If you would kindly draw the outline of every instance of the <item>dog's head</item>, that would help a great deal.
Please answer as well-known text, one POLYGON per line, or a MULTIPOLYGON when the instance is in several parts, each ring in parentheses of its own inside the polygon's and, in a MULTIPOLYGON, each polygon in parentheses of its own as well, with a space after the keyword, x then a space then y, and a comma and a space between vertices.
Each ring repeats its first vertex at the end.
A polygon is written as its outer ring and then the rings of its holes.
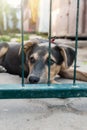
MULTIPOLYGON (((35 42, 30 41, 28 42, 24 45, 24 49, 26 56, 26 61, 28 65, 29 69, 29 74, 27 78, 28 82, 31 83, 47 83, 48 79, 48 73, 49 57, 49 53, 48 49, 49 44, 47 43, 38 43, 38 44, 35 42)), ((57 73, 58 74, 61 70, 68 69, 72 64, 75 56, 75 52, 74 49, 70 47, 64 46, 53 44, 51 44, 51 50, 50 67, 50 79, 53 80, 57 73)))

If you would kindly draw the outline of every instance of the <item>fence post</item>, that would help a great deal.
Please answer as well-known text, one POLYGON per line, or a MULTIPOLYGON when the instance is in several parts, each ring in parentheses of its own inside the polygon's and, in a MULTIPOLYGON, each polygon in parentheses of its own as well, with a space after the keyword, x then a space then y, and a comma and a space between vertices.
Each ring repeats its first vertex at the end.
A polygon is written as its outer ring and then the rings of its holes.
POLYGON ((48 52, 49 50, 49 56, 48 69, 48 86, 50 86, 50 65, 51 53, 51 31, 52 19, 52 0, 50 0, 50 8, 49 13, 50 11, 49 16, 49 47, 48 52))
POLYGON ((80 0, 77 0, 77 8, 76 21, 76 36, 75 49, 75 56, 74 69, 74 74, 73 85, 77 84, 76 83, 76 69, 77 59, 77 55, 78 41, 78 32, 79 18, 79 8, 80 0))
POLYGON ((23 0, 21 0, 21 29, 22 41, 22 85, 24 88, 24 35, 23 22, 23 0))

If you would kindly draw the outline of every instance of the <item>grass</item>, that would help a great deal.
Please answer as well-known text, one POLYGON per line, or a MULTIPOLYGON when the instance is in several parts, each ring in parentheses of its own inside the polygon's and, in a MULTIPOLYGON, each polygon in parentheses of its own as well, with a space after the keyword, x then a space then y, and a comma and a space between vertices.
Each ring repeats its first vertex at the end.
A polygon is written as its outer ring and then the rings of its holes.
POLYGON ((7 41, 8 43, 11 39, 11 37, 6 35, 1 35, 0 38, 0 42, 7 41))
POLYGON ((48 35, 49 34, 45 33, 36 32, 37 35, 42 37, 48 39, 48 35))
MULTIPOLYGON (((21 34, 16 34, 14 33, 10 34, 10 33, 7 35, 0 35, 0 42, 9 42, 13 39, 15 39, 16 42, 21 42, 21 34)), ((29 40, 29 34, 24 34, 24 38, 25 42, 27 40, 29 40)))
POLYGON ((87 61, 84 61, 83 64, 86 65, 87 65, 87 61))
MULTIPOLYGON (((8 35, 4 34, 6 35, 0 35, 0 42, 6 42, 15 41, 21 43, 21 34, 19 33, 9 33, 8 35)), ((41 38, 46 38, 47 40, 48 36, 47 34, 40 33, 36 33, 36 35, 43 37, 41 38)), ((25 35, 24 33, 24 41, 30 40, 29 39, 30 35, 33 35, 31 34, 26 33, 25 35)))

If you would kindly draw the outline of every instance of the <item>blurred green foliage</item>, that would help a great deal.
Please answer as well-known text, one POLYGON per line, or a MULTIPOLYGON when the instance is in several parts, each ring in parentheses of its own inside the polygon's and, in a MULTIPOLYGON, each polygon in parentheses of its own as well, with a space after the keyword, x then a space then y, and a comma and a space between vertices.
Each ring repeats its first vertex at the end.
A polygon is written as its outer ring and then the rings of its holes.
POLYGON ((11 37, 6 35, 1 35, 0 38, 0 42, 7 41, 8 43, 11 39, 11 37))
POLYGON ((84 61, 83 64, 86 65, 87 65, 87 61, 84 61))
POLYGON ((19 32, 19 30, 17 28, 17 23, 18 21, 16 13, 16 11, 17 13, 16 8, 12 8, 8 3, 7 0, 0 0, 0 34, 4 34, 5 33, 4 26, 4 14, 6 18, 6 25, 7 27, 6 32, 9 32, 7 33, 11 32, 15 31, 13 32, 19 32), (13 25, 13 29, 12 30, 9 26, 9 15, 10 17, 13 25))
MULTIPOLYGON (((7 14, 9 11, 9 6, 6 1, 7 0, 0 0, 0 34, 2 34, 4 30, 4 26, 3 17, 3 12, 5 12, 7 14)), ((6 16, 7 16, 7 15, 6 14, 6 16)))
MULTIPOLYGON (((8 42, 12 41, 12 40, 20 43, 21 41, 21 34, 17 34, 13 33, 12 34, 4 35, 0 35, 0 42, 8 42)), ((24 41, 30 40, 29 39, 29 34, 24 34, 24 41)))

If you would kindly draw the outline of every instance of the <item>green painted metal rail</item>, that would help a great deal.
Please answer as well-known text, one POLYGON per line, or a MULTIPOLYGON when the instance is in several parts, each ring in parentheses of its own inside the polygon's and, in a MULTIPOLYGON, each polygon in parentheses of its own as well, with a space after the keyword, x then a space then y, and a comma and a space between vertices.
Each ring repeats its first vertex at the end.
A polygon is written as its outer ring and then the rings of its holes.
POLYGON ((60 85, 55 84, 51 84, 50 87, 48 85, 44 84, 40 84, 34 85, 35 84, 30 85, 26 85, 25 83, 25 87, 23 87, 20 85, 1 85, 0 88, 0 99, 15 99, 30 98, 66 98, 81 97, 87 97, 87 84, 78 84, 75 86, 74 86, 71 84, 60 84, 62 85, 58 84, 60 85))
POLYGON ((76 67, 77 61, 77 57, 78 43, 78 33, 79 19, 79 10, 80 0, 77 0, 77 11, 76 24, 76 36, 75 49, 75 56, 74 69, 74 76, 73 83, 75 86, 76 82, 76 67))
POLYGON ((23 0, 21 0, 21 35, 22 39, 21 37, 22 41, 22 58, 21 56, 22 60, 22 85, 24 88, 24 34, 23 21, 24 21, 23 18, 23 9, 24 11, 23 7, 24 9, 23 4, 23 0))
POLYGON ((50 65, 51 53, 51 31, 52 19, 52 0, 50 0, 50 11, 49 24, 49 51, 48 49, 49 54, 49 58, 48 71, 48 86, 50 86, 50 65))

